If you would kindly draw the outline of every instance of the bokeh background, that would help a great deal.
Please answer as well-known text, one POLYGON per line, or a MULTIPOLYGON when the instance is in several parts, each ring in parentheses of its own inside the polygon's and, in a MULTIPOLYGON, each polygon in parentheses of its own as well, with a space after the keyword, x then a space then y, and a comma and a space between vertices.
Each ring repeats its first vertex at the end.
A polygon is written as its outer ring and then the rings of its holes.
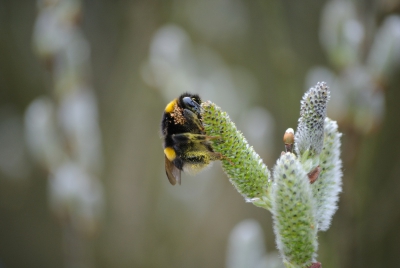
POLYGON ((0 0, 0 267, 273 267, 276 256, 270 213, 245 202, 230 184, 218 163, 196 176, 183 175, 182 186, 171 186, 165 176, 159 124, 165 105, 184 91, 196 92, 205 100, 211 100, 228 113, 270 168, 283 150, 282 136, 287 127, 296 128, 302 93, 319 81, 326 81, 332 90, 327 115, 337 121, 342 133, 343 187, 338 210, 328 231, 319 235, 319 261, 326 267, 397 267, 400 262, 400 138, 400 0, 369 1, 306 1, 182 0, 149 1, 62 0, 15 1, 0 0))

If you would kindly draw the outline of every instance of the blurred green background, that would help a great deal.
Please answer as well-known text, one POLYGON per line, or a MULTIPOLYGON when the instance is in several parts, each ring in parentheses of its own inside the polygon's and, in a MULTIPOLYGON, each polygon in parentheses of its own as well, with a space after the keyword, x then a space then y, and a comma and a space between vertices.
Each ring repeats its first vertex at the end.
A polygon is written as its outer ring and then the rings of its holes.
POLYGON ((246 219, 255 219, 262 226, 261 236, 269 253, 276 251, 270 213, 247 203, 230 184, 219 163, 195 176, 183 175, 181 186, 170 186, 164 171, 164 158, 159 127, 164 105, 184 91, 199 93, 203 100, 211 100, 228 113, 270 168, 283 150, 282 135, 288 127, 296 128, 301 98, 304 91, 319 81, 326 81, 331 88, 328 116, 337 122, 342 133, 343 187, 338 210, 328 231, 319 235, 319 261, 326 267, 397 267, 400 262, 400 140, 398 136, 400 129, 400 1, 302 1, 186 0, 146 1, 64 0, 14 1, 0 0, 0 267, 228 267, 230 235, 235 226, 246 219))

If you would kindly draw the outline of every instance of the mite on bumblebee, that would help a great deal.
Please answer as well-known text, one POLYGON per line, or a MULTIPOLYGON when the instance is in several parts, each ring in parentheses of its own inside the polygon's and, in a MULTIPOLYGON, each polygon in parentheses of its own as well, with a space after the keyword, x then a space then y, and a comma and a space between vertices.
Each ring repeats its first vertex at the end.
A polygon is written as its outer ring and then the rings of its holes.
POLYGON ((184 93, 180 96, 169 103, 166 107, 163 114, 161 125, 161 130, 164 141, 163 145, 165 157, 165 168, 168 179, 172 185, 181 183, 181 170, 191 173, 195 173, 207 166, 213 161, 222 159, 224 157, 219 153, 214 152, 211 146, 211 141, 220 137, 208 136, 205 134, 201 119, 201 100, 199 96, 195 94, 184 93))

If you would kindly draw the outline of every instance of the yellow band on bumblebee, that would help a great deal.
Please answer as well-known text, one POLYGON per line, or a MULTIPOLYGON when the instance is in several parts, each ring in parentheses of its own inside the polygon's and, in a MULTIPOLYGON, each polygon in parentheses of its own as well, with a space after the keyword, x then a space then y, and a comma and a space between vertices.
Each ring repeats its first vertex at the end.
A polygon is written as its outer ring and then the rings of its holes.
POLYGON ((169 161, 173 162, 172 161, 176 158, 176 154, 175 150, 172 147, 168 147, 164 149, 164 152, 169 161))
POLYGON ((175 104, 176 106, 177 99, 175 99, 169 103, 168 104, 165 109, 165 112, 168 113, 172 113, 174 110, 175 104))

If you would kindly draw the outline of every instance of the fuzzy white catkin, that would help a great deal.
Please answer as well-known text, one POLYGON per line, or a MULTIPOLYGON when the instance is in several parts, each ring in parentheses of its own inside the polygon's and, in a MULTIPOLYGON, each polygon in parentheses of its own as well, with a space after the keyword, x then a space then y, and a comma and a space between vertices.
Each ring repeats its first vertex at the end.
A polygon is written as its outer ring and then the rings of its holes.
POLYGON ((298 127, 295 136, 295 146, 297 155, 302 155, 305 151, 309 150, 312 155, 317 155, 321 152, 323 147, 324 127, 324 122, 326 115, 327 102, 329 101, 330 95, 329 89, 325 82, 318 82, 316 86, 309 89, 304 95, 301 104, 300 117, 298 121, 298 127))
POLYGON ((317 210, 317 217, 318 229, 325 232, 329 227, 334 213, 336 212, 339 195, 342 189, 342 184, 341 180, 342 174, 341 167, 342 169, 342 162, 340 158, 340 144, 341 146, 340 138, 342 134, 338 132, 338 126, 336 122, 326 117, 325 121, 324 142, 324 146, 320 155, 320 164, 321 172, 315 183, 311 185, 312 187, 313 195, 316 202, 317 210))

